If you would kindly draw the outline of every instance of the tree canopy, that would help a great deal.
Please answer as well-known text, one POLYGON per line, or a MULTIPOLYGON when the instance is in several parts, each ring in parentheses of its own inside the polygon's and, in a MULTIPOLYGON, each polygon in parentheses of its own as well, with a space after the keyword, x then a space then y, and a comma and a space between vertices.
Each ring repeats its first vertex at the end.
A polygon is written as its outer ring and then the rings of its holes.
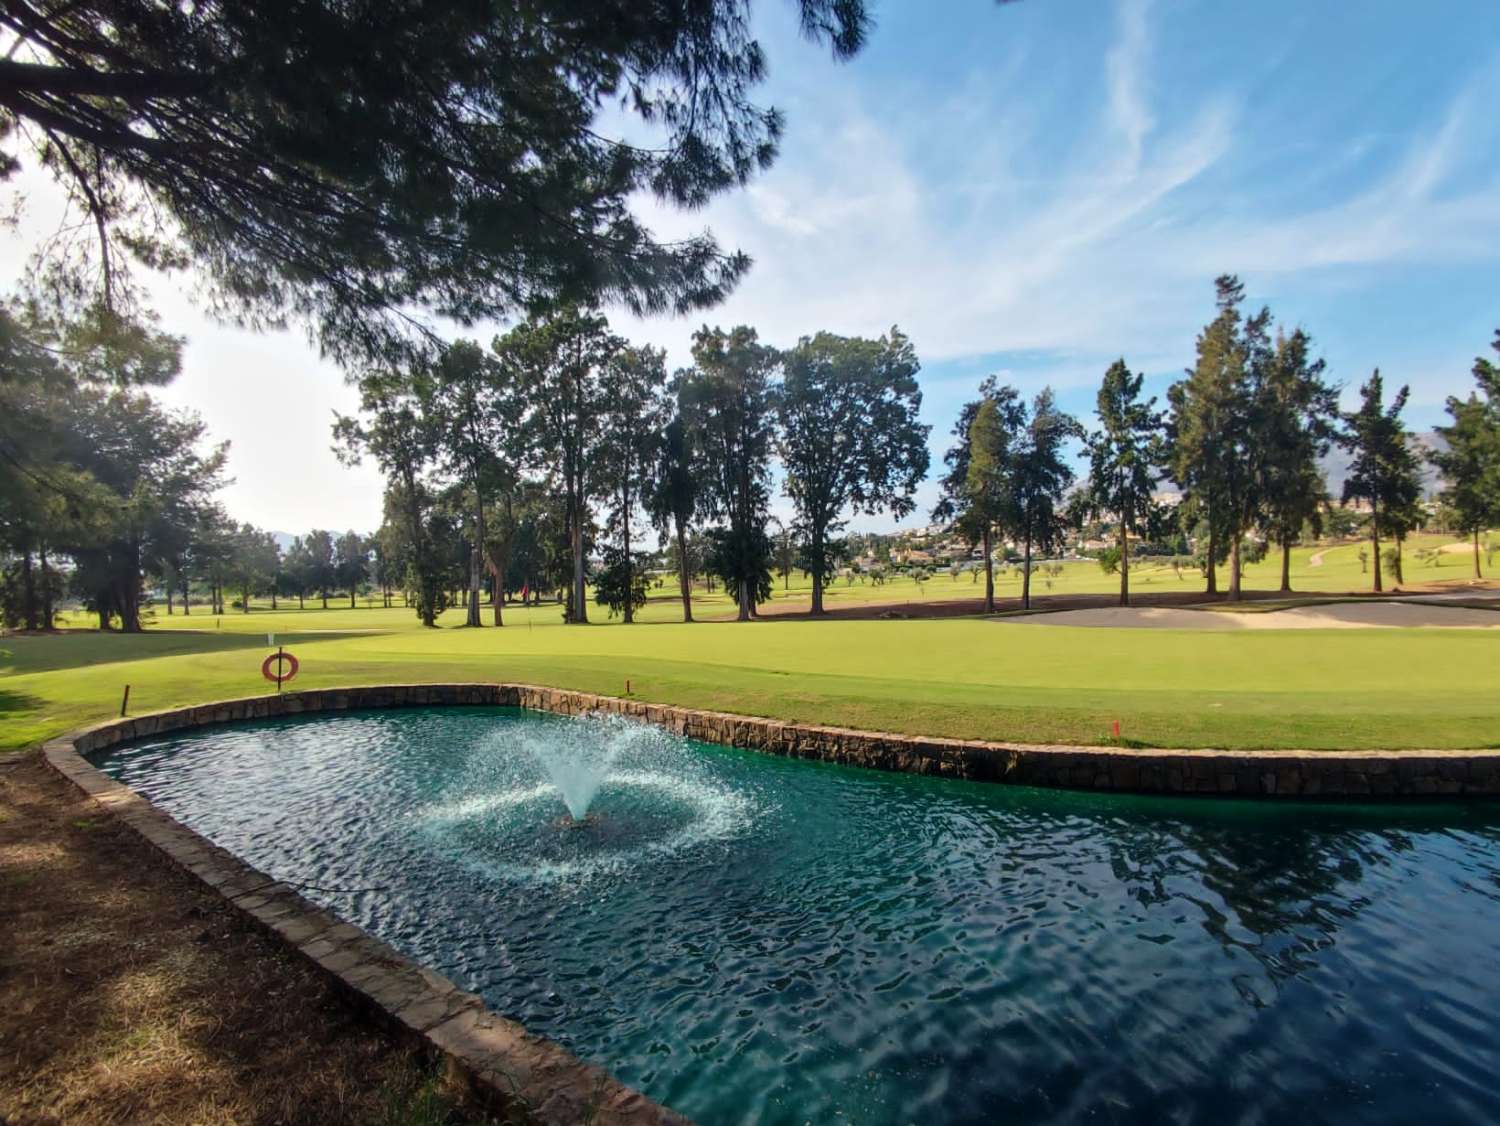
POLYGON ((1383 380, 1378 368, 1360 389, 1360 407, 1344 416, 1346 430, 1339 440, 1354 455, 1343 488, 1343 501, 1365 501, 1370 507, 1369 525, 1373 551, 1373 588, 1377 593, 1383 589, 1380 545, 1382 537, 1396 539, 1405 535, 1417 520, 1416 506, 1421 494, 1418 461, 1401 416, 1409 395, 1409 388, 1402 385, 1388 406, 1384 403, 1383 380))
POLYGON ((925 441, 930 428, 917 421, 922 398, 916 375, 920 364, 909 340, 895 327, 879 340, 841 337, 827 332, 804 338, 782 356, 784 376, 778 403, 780 422, 779 450, 785 473, 785 491, 796 507, 796 532, 804 539, 804 556, 812 576, 812 613, 823 613, 823 588, 833 565, 830 532, 838 530, 840 513, 889 511, 899 519, 912 511, 914 491, 926 473, 929 459, 925 441))
POLYGON ((1096 399, 1096 414, 1101 428, 1086 439, 1089 458, 1088 502, 1092 512, 1112 514, 1117 524, 1117 566, 1120 576, 1120 605, 1129 605, 1129 534, 1142 532, 1150 511, 1151 497, 1165 453, 1162 435, 1162 415, 1154 410, 1156 399, 1141 399, 1143 376, 1130 371, 1122 357, 1107 368, 1096 399))
MULTIPOLYGON (((21 0, 0 10, 6 50, 0 64, 0 174, 14 173, 27 149, 93 221, 97 237, 53 258, 53 277, 114 307, 129 297, 126 262, 196 267, 206 275, 215 311, 255 326, 306 319, 326 351, 345 361, 386 357, 433 313, 465 323, 547 307, 608 301, 639 311, 689 311, 721 301, 747 269, 750 260, 704 233, 675 243, 656 239, 631 209, 642 193, 690 209, 739 184, 775 160, 783 115, 751 100, 768 64, 749 28, 750 0, 547 0, 453 4, 434 0, 318 0, 293 6, 208 0, 186 6, 145 0, 89 0, 53 5, 21 0)), ((797 0, 803 33, 843 60, 860 50, 870 25, 863 0, 797 0)))

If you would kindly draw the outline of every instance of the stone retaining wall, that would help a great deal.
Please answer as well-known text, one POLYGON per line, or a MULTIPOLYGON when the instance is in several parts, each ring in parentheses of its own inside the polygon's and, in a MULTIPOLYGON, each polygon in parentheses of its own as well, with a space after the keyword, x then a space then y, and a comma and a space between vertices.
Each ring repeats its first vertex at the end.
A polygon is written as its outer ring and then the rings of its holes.
POLYGON ((139 794, 105 775, 81 757, 83 753, 162 732, 242 719, 350 708, 446 703, 477 704, 513 703, 516 693, 491 686, 445 686, 440 689, 416 688, 297 693, 188 708, 107 723, 45 744, 45 761, 180 865, 220 893, 237 908, 319 967, 379 1018, 446 1061, 449 1073, 466 1084, 471 1098, 507 1122, 570 1126, 585 1122, 609 1126, 690 1126, 689 1120, 662 1107, 560 1046, 487 1009, 482 999, 399 953, 394 948, 303 898, 294 886, 278 882, 183 826, 139 794))
POLYGON ((1251 751, 1142 749, 971 741, 853 730, 708 711, 545 687, 514 684, 451 684, 362 687, 295 692, 198 706, 102 724, 72 737, 83 754, 119 742, 190 726, 330 710, 435 705, 517 706, 562 714, 608 713, 638 718, 696 740, 783 755, 872 768, 988 782, 1109 791, 1253 797, 1359 797, 1500 796, 1500 750, 1324 751, 1301 750, 1251 751))
POLYGON ((50 742, 42 749, 47 762, 163 851, 331 975, 390 1022, 444 1056, 480 1100, 513 1119, 550 1124, 590 1121, 604 1126, 687 1122, 551 1042, 488 1010, 482 1000, 303 898, 294 887, 278 882, 208 842, 87 762, 81 755, 132 740, 192 727, 242 720, 352 709, 439 705, 515 706, 563 714, 606 713, 634 717, 697 740, 801 758, 976 781, 1117 791, 1244 796, 1357 797, 1500 796, 1500 750, 1367 752, 1158 750, 979 742, 860 731, 734 715, 512 683, 360 687, 296 692, 195 706, 103 723, 50 742))

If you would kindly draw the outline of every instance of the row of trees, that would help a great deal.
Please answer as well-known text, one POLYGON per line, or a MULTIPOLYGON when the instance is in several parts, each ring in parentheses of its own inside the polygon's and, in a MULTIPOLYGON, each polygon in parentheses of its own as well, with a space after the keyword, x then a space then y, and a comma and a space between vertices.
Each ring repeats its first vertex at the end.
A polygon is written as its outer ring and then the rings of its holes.
MULTIPOLYGON (((1053 551, 1068 527, 1103 518, 1114 525, 1121 605, 1129 603, 1131 537, 1165 541, 1178 530, 1198 543, 1209 593, 1218 593, 1218 567, 1229 564, 1228 597, 1240 598, 1246 538, 1254 533, 1281 551, 1281 589, 1290 590, 1290 550, 1306 533, 1320 534, 1330 501, 1320 463, 1336 444, 1352 458, 1339 500, 1366 505, 1374 560, 1373 589, 1382 590, 1381 541, 1393 541, 1396 578, 1400 582, 1400 544, 1423 520, 1423 465, 1432 463, 1445 483, 1442 497, 1456 527, 1474 540, 1474 577, 1480 577, 1480 534, 1500 520, 1500 369, 1487 359, 1475 361, 1476 393, 1447 401, 1450 424, 1437 429, 1441 447, 1426 451, 1400 420, 1409 392, 1403 386, 1388 404, 1378 369, 1361 387, 1358 408, 1340 412, 1337 387, 1325 380, 1325 361, 1313 358, 1308 333, 1276 326, 1268 307, 1246 317, 1243 286, 1228 274, 1216 280, 1216 316, 1198 335, 1195 364, 1167 390, 1168 410, 1142 395, 1143 378, 1119 359, 1106 370, 1096 401, 1097 429, 1090 431, 1059 409, 1046 389, 1030 404, 991 377, 959 414, 934 519, 947 521, 984 549, 987 609, 993 609, 992 542, 1003 535, 1022 545, 1028 578, 1032 551, 1053 551), (1088 476, 1076 492, 1065 449, 1071 439, 1082 442, 1088 461, 1088 476), (1153 500, 1163 481, 1176 485, 1181 501, 1172 508, 1153 500)), ((1029 582, 1023 581, 1022 606, 1030 606, 1029 582)))
POLYGON ((679 577, 685 619, 691 620, 691 578, 700 565, 733 592, 743 621, 769 596, 778 545, 771 533, 772 459, 779 459, 796 516, 781 545, 800 544, 795 563, 812 575, 814 613, 822 613, 822 591, 837 562, 837 535, 848 512, 908 514, 928 464, 915 350, 898 328, 875 340, 818 333, 783 351, 762 343, 752 327, 703 328, 693 336, 692 365, 668 376, 663 352, 624 341, 596 311, 572 310, 520 324, 484 348, 470 340, 453 343, 431 364, 369 372, 361 379, 362 414, 339 420, 334 431, 348 458, 373 457, 387 476, 385 539, 412 571, 418 614, 429 625, 447 604, 435 520, 459 510, 468 557, 468 624, 480 625, 481 587, 489 585, 495 625, 500 625, 506 592, 545 585, 562 589, 568 621, 587 622, 587 588, 628 623, 647 594, 640 559, 646 526, 668 547, 679 577), (589 558, 601 558, 601 572, 589 575, 589 558))
POLYGON ((58 600, 70 589, 105 622, 118 618, 125 630, 139 630, 143 573, 174 574, 184 570, 202 519, 223 479, 226 446, 204 448, 205 428, 194 414, 165 410, 148 391, 169 382, 180 369, 181 341, 145 323, 124 321, 97 305, 75 319, 30 304, 0 308, 0 547, 7 561, 0 583, 0 612, 7 625, 40 628, 52 623, 58 600))
POLYGON ((383 562, 379 546, 350 531, 339 537, 318 530, 295 542, 284 558, 272 534, 232 520, 215 498, 224 478, 227 444, 209 445, 204 424, 194 414, 167 410, 150 393, 179 374, 182 341, 145 322, 125 319, 96 304, 73 318, 35 302, 0 306, 0 619, 7 628, 49 628, 63 599, 75 600, 97 615, 102 628, 140 631, 145 586, 156 583, 165 592, 168 612, 190 613, 193 592, 219 613, 231 592, 247 610, 254 595, 306 596, 355 589, 383 562))

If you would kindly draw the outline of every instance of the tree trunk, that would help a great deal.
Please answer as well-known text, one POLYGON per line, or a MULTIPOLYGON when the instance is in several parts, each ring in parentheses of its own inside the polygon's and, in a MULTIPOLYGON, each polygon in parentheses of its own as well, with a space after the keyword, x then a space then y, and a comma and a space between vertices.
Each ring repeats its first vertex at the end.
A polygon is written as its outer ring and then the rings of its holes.
POLYGON ((328 608, 328 590, 325 588, 320 591, 322 602, 322 609, 327 610, 328 608))
POLYGON ((682 522, 674 520, 679 558, 679 572, 680 590, 683 606, 683 622, 688 623, 693 622, 691 598, 691 579, 686 543, 686 528, 682 522))
POLYGON ((574 505, 572 536, 573 559, 572 614, 572 621, 577 624, 586 624, 588 620, 586 606, 586 572, 582 525, 582 506, 581 502, 574 505))
POLYGON ((752 612, 752 600, 749 579, 741 577, 738 584, 738 621, 750 621, 752 612))
MULTIPOLYGON (((356 609, 356 601, 357 585, 355 582, 351 582, 350 593, 350 606, 351 610, 356 609)), ((274 595, 273 597, 273 610, 274 608, 274 595)))
POLYGON ((278 597, 276 588, 273 584, 271 591, 271 608, 274 612, 278 607, 277 597, 278 597))
POLYGON ((1377 523, 1377 513, 1372 504, 1372 513, 1371 530, 1373 550, 1373 590, 1378 593, 1383 591, 1382 582, 1380 548, 1380 541, 1377 523))
POLYGON ((496 551, 489 555, 494 569, 492 606, 494 627, 503 627, 503 607, 506 595, 505 578, 508 568, 515 525, 513 517, 513 507, 511 493, 507 489, 503 494, 505 534, 498 541, 496 551))
POLYGON ((127 547, 128 579, 123 585, 120 594, 121 631, 128 633, 142 633, 140 618, 140 598, 141 574, 139 545, 132 541, 127 547))
POLYGON ((1230 564, 1231 570, 1229 596, 1230 600, 1235 601, 1241 600, 1242 594, 1242 535, 1239 529, 1235 529, 1230 551, 1230 564))
POLYGON ((166 607, 168 616, 174 615, 174 592, 169 583, 166 588, 166 607))
POLYGON ((31 550, 29 546, 22 552, 22 569, 24 609, 24 620, 27 630, 38 630, 38 604, 33 571, 31 550))
POLYGON ((1121 582, 1119 603, 1122 607, 1129 605, 1129 548, 1128 529, 1126 520, 1121 517, 1118 541, 1121 582))
POLYGON ((50 581, 46 546, 43 542, 39 547, 39 564, 41 584, 42 622, 42 628, 49 630, 53 628, 55 619, 55 609, 53 601, 53 591, 50 581))
POLYGON ((625 575, 624 624, 631 624, 634 620, 633 587, 633 567, 632 563, 629 519, 630 507, 630 495, 628 483, 629 469, 627 463, 626 476, 627 483, 622 487, 622 497, 621 520, 625 575))
POLYGON ((1290 585, 1290 566, 1291 536, 1285 536, 1282 541, 1282 558, 1280 592, 1285 593, 1290 593, 1292 589, 1290 585))
POLYGON ((485 537, 485 525, 482 498, 477 481, 474 485, 475 503, 475 541, 471 550, 470 565, 470 588, 468 598, 466 625, 477 628, 482 627, 482 620, 480 608, 480 595, 483 579, 483 556, 485 537))
POLYGON ((1217 594, 1216 556, 1217 552, 1217 534, 1210 524, 1206 562, 1206 576, 1207 582, 1205 594, 1217 594))
POLYGON ((1482 578, 1480 562, 1480 534, 1477 528, 1473 531, 1473 554, 1474 578, 1478 579, 1482 578))
POLYGON ((984 608, 986 613, 994 613, 995 609, 992 540, 992 527, 986 522, 981 539, 984 558, 985 588, 984 608))
MULTIPOLYGON (((825 611, 823 599, 824 587, 824 575, 822 569, 825 560, 824 537, 820 530, 814 529, 811 546, 811 558, 814 564, 811 574, 812 585, 811 610, 812 615, 824 615, 825 611)), ((790 570, 787 574, 788 584, 790 570)))
POLYGON ((300 590, 298 593, 299 611, 305 609, 305 596, 300 590))
POLYGON ((181 583, 180 592, 182 596, 182 611, 184 616, 190 616, 190 608, 189 585, 188 580, 184 577, 181 583))
POLYGON ((1031 535, 1029 527, 1024 537, 1022 608, 1029 610, 1031 606, 1030 594, 1031 572, 1031 562, 1032 546, 1031 535))

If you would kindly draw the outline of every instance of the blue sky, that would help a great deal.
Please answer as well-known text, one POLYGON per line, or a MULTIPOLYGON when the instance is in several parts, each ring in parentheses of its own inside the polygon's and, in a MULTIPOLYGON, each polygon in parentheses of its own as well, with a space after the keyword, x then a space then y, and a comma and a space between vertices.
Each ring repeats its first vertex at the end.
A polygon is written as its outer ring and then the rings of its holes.
MULTIPOLYGON (((661 344, 681 364, 697 323, 755 324, 766 341, 783 345, 819 330, 873 335, 899 323, 922 355, 926 415, 938 461, 956 408, 991 371, 1031 393, 1048 384, 1086 421, 1103 368, 1122 354, 1159 395, 1192 359, 1194 334, 1212 312, 1212 277, 1238 272, 1253 302, 1310 331, 1334 378, 1352 390, 1378 364, 1391 384, 1412 384, 1411 424, 1422 429, 1440 420, 1444 396, 1469 390, 1469 366, 1500 324, 1500 8, 1491 0, 1225 3, 1219 0, 876 1, 877 25, 866 52, 844 65, 797 37, 793 3, 756 0, 756 25, 772 67, 762 98, 787 112, 781 160, 747 189, 692 215, 642 208, 661 235, 708 229, 757 260, 751 275, 724 307, 692 319, 615 320, 634 339, 661 344)), ((207 323, 176 290, 161 290, 168 325, 189 335, 188 371, 169 396, 202 412, 216 434, 233 439, 231 510, 272 528, 373 527, 379 518, 379 482, 371 470, 349 474, 326 453, 329 410, 350 408, 353 395, 296 333, 259 337, 207 323), (294 474, 278 461, 288 448, 309 451, 294 474)), ((22 232, 37 230, 47 202, 37 197, 22 232)))

